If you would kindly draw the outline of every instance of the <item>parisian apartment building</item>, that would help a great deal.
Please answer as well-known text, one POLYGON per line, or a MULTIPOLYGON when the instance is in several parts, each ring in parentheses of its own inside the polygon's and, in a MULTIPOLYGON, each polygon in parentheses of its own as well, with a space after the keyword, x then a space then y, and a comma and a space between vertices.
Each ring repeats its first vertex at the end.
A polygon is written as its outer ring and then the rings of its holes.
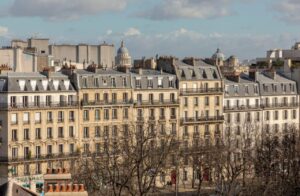
MULTIPOLYGON (((250 69, 247 73, 241 72, 224 76, 220 67, 228 64, 220 66, 210 62, 220 62, 225 60, 220 51, 212 57, 211 61, 194 58, 185 58, 181 60, 174 57, 160 57, 154 60, 142 61, 132 66, 130 53, 123 42, 113 60, 115 66, 101 66, 94 63, 83 69, 78 69, 70 64, 64 65, 61 71, 56 72, 50 69, 45 69, 41 72, 31 72, 27 73, 11 72, 0 74, 0 129, 0 162, 1 184, 12 178, 22 181, 29 176, 34 176, 37 183, 42 183, 41 174, 46 173, 47 168, 64 168, 73 169, 75 161, 80 154, 100 153, 109 147, 109 143, 118 142, 119 132, 124 132, 134 125, 137 129, 146 123, 151 132, 156 132, 157 137, 163 137, 167 132, 179 139, 182 148, 187 150, 193 146, 204 145, 218 145, 224 136, 230 134, 236 141, 238 149, 240 136, 248 127, 261 133, 267 131, 280 134, 290 127, 299 127, 299 99, 296 82, 271 70, 259 71, 250 69)), ((187 159, 180 171, 181 181, 190 182, 195 174, 187 159)), ((49 42, 45 42, 45 47, 47 52, 49 42)), ((171 156, 171 160, 176 161, 176 157, 171 156)), ((238 151, 234 156, 239 157, 238 151)), ((255 138, 249 142, 255 142, 255 138)))

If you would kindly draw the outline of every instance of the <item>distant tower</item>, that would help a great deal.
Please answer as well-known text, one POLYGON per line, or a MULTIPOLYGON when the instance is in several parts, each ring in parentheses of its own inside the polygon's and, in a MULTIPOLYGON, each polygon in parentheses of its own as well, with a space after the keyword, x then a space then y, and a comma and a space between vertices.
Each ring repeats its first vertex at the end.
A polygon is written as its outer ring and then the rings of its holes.
POLYGON ((219 66, 223 66, 224 64, 225 59, 225 55, 223 54, 219 48, 218 48, 216 52, 213 54, 212 59, 213 61, 214 59, 215 65, 219 66))
POLYGON ((116 59, 116 66, 118 67, 127 68, 131 68, 132 66, 131 57, 127 48, 125 47, 124 42, 123 40, 121 43, 121 47, 118 49, 116 59))

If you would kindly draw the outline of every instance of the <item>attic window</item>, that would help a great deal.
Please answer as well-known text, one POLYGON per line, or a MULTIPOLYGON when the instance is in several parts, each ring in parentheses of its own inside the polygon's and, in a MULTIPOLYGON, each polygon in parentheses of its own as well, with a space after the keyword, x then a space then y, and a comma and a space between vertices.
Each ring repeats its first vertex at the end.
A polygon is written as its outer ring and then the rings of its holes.
POLYGON ((216 79, 218 78, 216 71, 214 71, 213 74, 213 78, 216 79))
POLYGON ((185 74, 183 70, 182 69, 181 77, 185 77, 185 74))
POLYGON ((204 70, 202 74, 203 78, 207 78, 207 75, 205 71, 204 70))
POLYGON ((193 69, 192 72, 192 77, 196 77, 195 71, 193 69))

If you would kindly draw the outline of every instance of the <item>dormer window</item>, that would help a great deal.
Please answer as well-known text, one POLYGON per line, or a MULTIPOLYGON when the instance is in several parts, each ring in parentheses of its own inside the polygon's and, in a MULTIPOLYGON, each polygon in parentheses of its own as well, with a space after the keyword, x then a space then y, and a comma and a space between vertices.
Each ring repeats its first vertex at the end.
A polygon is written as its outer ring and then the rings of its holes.
POLYGON ((141 80, 140 79, 136 79, 136 88, 141 88, 141 80))
POLYGON ((163 87, 162 80, 162 78, 158 78, 158 86, 159 88, 163 87))
POLYGON ((99 86, 99 79, 98 78, 94 78, 94 86, 97 87, 99 86))
POLYGON ((112 87, 116 87, 116 83, 115 78, 111 78, 111 81, 112 87))
POLYGON ((124 77, 122 80, 123 86, 126 87, 127 85, 127 79, 124 77))
POLYGON ((103 79, 103 85, 107 86, 105 85, 107 85, 107 80, 105 79, 103 79))
POLYGON ((83 86, 86 87, 87 87, 87 78, 83 78, 83 86))

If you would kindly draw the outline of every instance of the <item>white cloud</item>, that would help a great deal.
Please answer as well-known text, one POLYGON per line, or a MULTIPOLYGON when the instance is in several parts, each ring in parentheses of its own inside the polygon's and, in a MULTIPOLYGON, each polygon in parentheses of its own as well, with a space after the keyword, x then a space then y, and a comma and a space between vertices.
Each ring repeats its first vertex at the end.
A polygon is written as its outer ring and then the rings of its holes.
POLYGON ((181 58, 187 56, 192 56, 204 58, 205 57, 209 57, 215 52, 216 48, 220 47, 226 56, 234 55, 238 56, 240 60, 266 56, 265 55, 267 50, 274 48, 289 48, 293 44, 291 40, 295 39, 295 35, 289 34, 284 34, 277 36, 271 35, 249 34, 223 34, 219 32, 214 32, 206 34, 186 28, 180 28, 169 32, 148 34, 143 33, 138 36, 132 36, 124 37, 124 34, 120 33, 115 33, 109 36, 101 37, 99 41, 101 42, 105 41, 111 43, 115 43, 118 48, 121 40, 124 39, 126 46, 129 50, 131 55, 135 58, 140 58, 143 56, 155 56, 156 54, 163 55, 173 55, 181 58))
POLYGON ((274 4, 273 8, 277 11, 280 18, 288 22, 295 23, 300 23, 300 16, 299 12, 300 8, 300 1, 298 0, 282 0, 274 4))
POLYGON ((123 10, 126 6, 128 0, 108 0, 110 1, 104 0, 15 0, 12 4, 8 9, 8 15, 12 16, 23 17, 23 16, 28 17, 40 17, 52 20, 71 19, 76 19, 83 16, 88 15, 92 15, 101 13, 107 11, 118 11, 123 10))
POLYGON ((128 29, 124 34, 125 37, 133 36, 137 36, 141 35, 141 33, 139 29, 131 27, 131 28, 128 29))
POLYGON ((0 36, 6 36, 8 33, 8 28, 3 26, 0 26, 0 36))
POLYGON ((113 31, 109 29, 109 30, 106 31, 106 35, 110 35, 114 32, 113 31))
POLYGON ((197 18, 202 19, 226 16, 234 12, 230 9, 230 5, 237 0, 162 0, 162 3, 154 7, 139 13, 138 15, 144 17, 155 20, 169 20, 181 18, 197 18))

